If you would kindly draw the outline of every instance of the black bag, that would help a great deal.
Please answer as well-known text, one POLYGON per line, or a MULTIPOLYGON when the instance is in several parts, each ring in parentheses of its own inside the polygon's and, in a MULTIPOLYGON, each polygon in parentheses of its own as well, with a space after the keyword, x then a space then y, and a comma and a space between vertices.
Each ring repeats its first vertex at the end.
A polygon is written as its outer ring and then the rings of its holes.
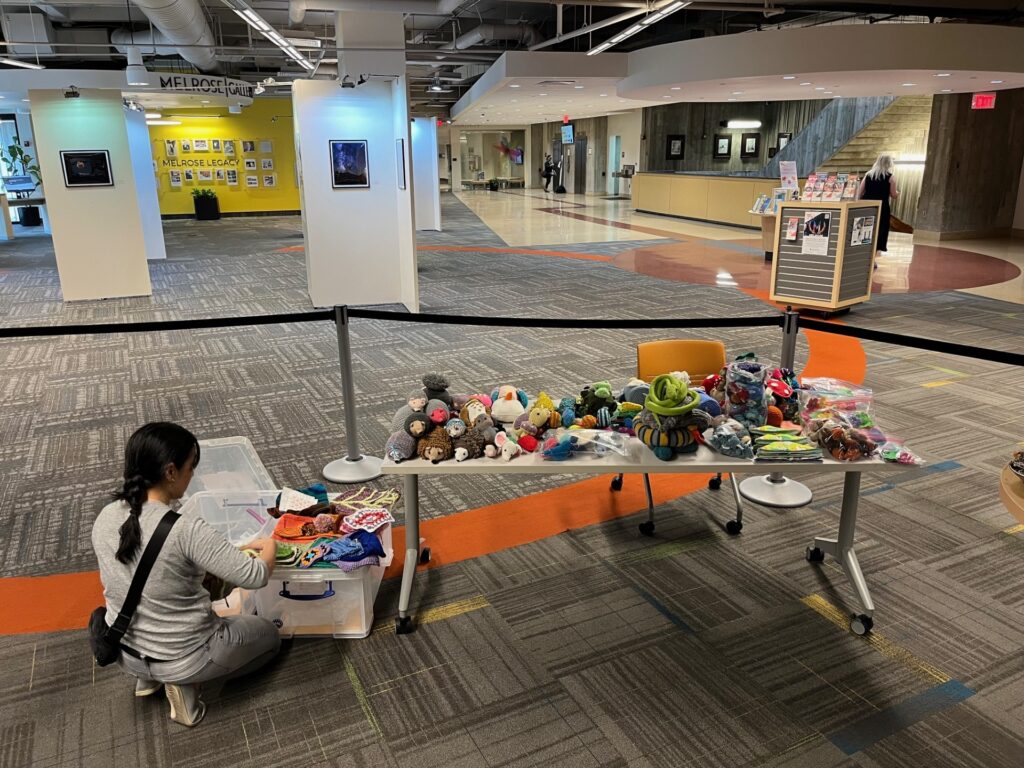
POLYGON ((167 536, 180 515, 172 511, 168 511, 161 520, 145 548, 135 572, 123 605, 112 627, 106 624, 106 606, 101 606, 94 610, 90 616, 88 627, 90 645, 97 664, 102 667, 118 662, 121 654, 121 640, 126 632, 138 605, 146 581, 167 536))

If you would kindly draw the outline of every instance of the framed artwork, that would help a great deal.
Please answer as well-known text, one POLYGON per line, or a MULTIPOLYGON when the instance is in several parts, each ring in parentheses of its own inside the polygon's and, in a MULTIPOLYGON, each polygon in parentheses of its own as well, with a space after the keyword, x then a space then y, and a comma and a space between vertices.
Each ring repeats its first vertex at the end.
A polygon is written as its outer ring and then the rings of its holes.
POLYGON ((273 142, 270 140, 261 140, 259 143, 259 152, 262 154, 271 154, 273 151, 273 142))
POLYGON ((715 134, 713 138, 713 159, 728 159, 731 155, 731 135, 725 134, 715 134))
POLYGON ((182 176, 181 171, 177 170, 170 170, 169 173, 170 187, 182 187, 182 176))
POLYGON ((221 152, 221 140, 213 139, 210 143, 211 151, 216 152, 221 152))
POLYGON ((231 156, 235 156, 235 144, 233 140, 223 140, 223 150, 225 155, 231 156))
POLYGON ((396 152, 397 170, 398 188, 402 190, 406 189, 405 155, 404 146, 404 139, 400 138, 396 140, 396 152))
POLYGON ((176 140, 172 139, 164 139, 165 153, 166 157, 177 157, 177 144, 176 140))
POLYGON ((194 152, 209 152, 209 140, 205 139, 194 139, 193 142, 192 148, 194 152))
POLYGON ((261 158, 261 170, 267 171, 274 169, 274 162, 272 158, 261 158))
POLYGON ((219 183, 225 181, 225 169, 216 169, 215 174, 216 179, 219 183))
POLYGON ((741 150, 740 154, 741 158, 755 158, 760 156, 760 133, 743 133, 741 136, 741 150))
POLYGON ((685 135, 679 134, 667 135, 666 150, 666 160, 682 160, 684 157, 685 143, 685 135))
POLYGON ((248 171, 249 170, 257 170, 257 162, 255 158, 246 158, 244 161, 244 169, 248 171))
POLYGON ((368 144, 366 140, 329 140, 332 172, 332 188, 369 188, 368 163, 368 144))
POLYGON ((792 137, 792 132, 780 132, 777 136, 777 145, 779 152, 791 141, 792 137))
POLYGON ((73 150, 69 151, 60 151, 66 187, 97 186, 113 186, 109 152, 105 150, 73 150))
POLYGON ((256 149, 255 141, 249 140, 242 140, 242 154, 254 153, 256 149))
POLYGON ((191 169, 186 169, 184 172, 184 181, 187 183, 194 183, 194 171, 191 169))
POLYGON ((257 176, 251 175, 246 175, 246 186, 250 188, 257 187, 259 186, 259 180, 257 176))
POLYGON ((272 188, 276 187, 276 174, 264 174, 262 178, 263 187, 272 188))
POLYGON ((212 183, 213 179, 213 171, 210 169, 199 169, 198 172, 198 181, 201 183, 212 183))
POLYGON ((181 151, 184 153, 192 152, 192 143, 190 139, 182 139, 180 142, 181 151))
POLYGON ((226 169, 226 178, 228 185, 238 185, 238 177, 237 170, 233 169, 226 169))
POLYGON ((768 155, 769 159, 774 158, 778 152, 778 148, 774 147, 769 147, 768 151, 768 155))

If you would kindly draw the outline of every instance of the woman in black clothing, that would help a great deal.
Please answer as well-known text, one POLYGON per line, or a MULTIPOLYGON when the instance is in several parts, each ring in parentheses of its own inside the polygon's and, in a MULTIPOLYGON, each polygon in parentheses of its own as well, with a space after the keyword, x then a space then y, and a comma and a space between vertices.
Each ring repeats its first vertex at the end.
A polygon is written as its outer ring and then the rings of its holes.
POLYGON ((877 200, 882 202, 881 208, 876 251, 876 259, 879 252, 887 252, 887 242, 890 226, 891 211, 890 206, 890 199, 896 200, 899 193, 893 176, 894 162, 892 155, 882 154, 877 159, 871 169, 862 180, 858 192, 858 198, 868 200, 877 200))
POLYGON ((545 155, 544 164, 541 170, 541 176, 544 180, 544 190, 545 192, 549 191, 549 187, 553 176, 555 167, 553 163, 550 155, 545 155))

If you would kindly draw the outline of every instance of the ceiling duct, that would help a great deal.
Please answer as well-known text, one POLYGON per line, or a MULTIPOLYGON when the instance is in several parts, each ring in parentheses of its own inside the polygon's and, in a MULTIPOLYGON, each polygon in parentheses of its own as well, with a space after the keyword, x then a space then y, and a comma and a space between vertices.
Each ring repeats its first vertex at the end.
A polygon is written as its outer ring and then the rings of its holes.
MULTIPOLYGON (((131 0, 164 36, 169 43, 175 46, 178 54, 203 72, 214 72, 220 68, 214 51, 215 39, 198 0, 131 0)), ((135 35, 135 42, 139 41, 140 35, 135 35)))
POLYGON ((528 25, 482 24, 463 34, 450 43, 442 47, 443 50, 459 50, 472 47, 480 43, 498 41, 515 41, 531 47, 539 41, 540 36, 534 28, 528 25))

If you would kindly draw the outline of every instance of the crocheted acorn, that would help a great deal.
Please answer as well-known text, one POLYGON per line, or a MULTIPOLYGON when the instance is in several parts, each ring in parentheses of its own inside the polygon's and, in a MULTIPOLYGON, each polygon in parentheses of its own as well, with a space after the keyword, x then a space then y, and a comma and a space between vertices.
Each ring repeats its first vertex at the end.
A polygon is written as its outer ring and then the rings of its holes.
POLYGON ((781 427, 783 420, 783 413, 781 409, 774 405, 767 406, 767 425, 775 427, 781 427))
POLYGON ((429 400, 441 400, 450 410, 453 406, 453 399, 448 391, 449 381, 445 376, 439 373, 431 373, 425 375, 422 379, 424 387, 424 392, 429 400))

